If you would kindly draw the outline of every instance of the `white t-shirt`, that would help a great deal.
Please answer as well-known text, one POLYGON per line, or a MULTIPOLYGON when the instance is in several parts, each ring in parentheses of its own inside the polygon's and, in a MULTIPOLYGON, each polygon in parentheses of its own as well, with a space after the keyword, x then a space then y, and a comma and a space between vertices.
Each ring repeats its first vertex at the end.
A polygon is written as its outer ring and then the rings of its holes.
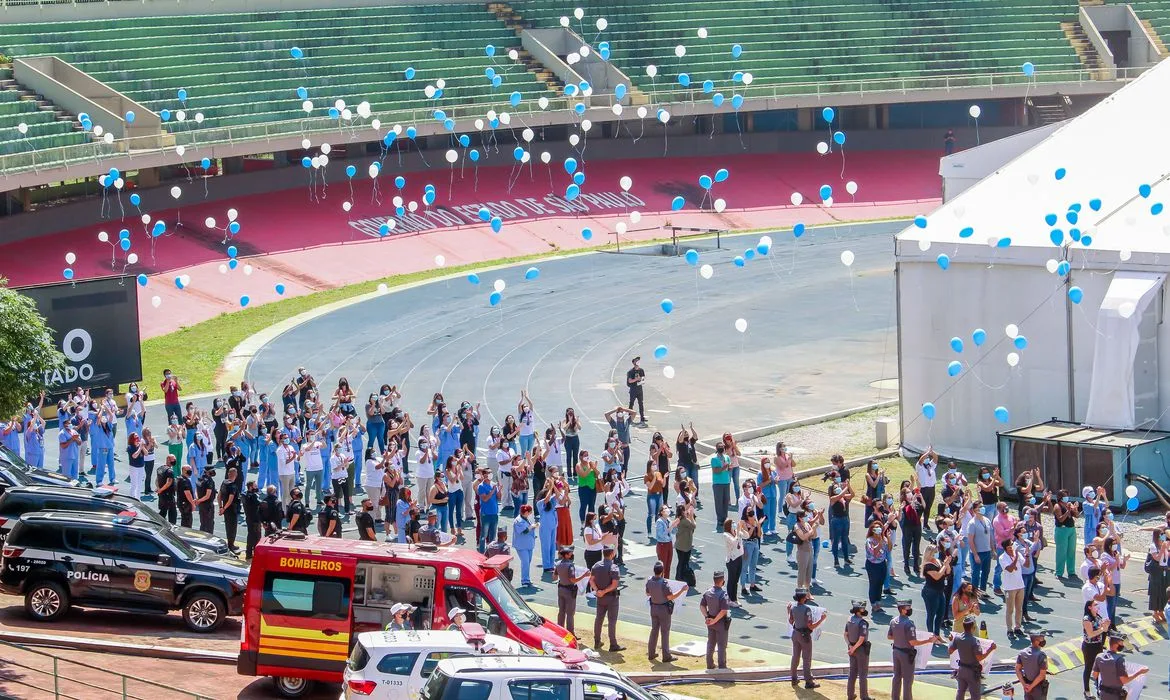
POLYGON ((999 557, 999 562, 1002 569, 1002 590, 1021 590, 1025 588, 1022 571, 1024 563, 1023 558, 1020 554, 1016 553, 1014 557, 1016 566, 1016 571, 1008 571, 1007 566, 1011 564, 1013 560, 1013 556, 1004 551, 999 557))
MULTIPOLYGON (((1103 594, 1105 589, 1104 583, 1101 581, 1095 584, 1087 580, 1082 587, 1082 603, 1087 603, 1094 600, 1099 595, 1103 594)), ((1108 619, 1108 611, 1106 605, 1102 603, 1096 606, 1097 613, 1103 618, 1108 619)))
POLYGON ((305 471, 317 472, 323 470, 323 462, 321 454, 321 442, 311 442, 303 448, 302 461, 305 471))
POLYGON ((506 448, 506 443, 494 452, 495 459, 498 464, 499 471, 504 474, 511 474, 512 458, 511 452, 506 448))
POLYGON ((428 453, 420 450, 417 454, 416 461, 417 461, 416 476, 420 479, 433 479, 435 475, 434 465, 433 461, 430 461, 428 453))
POLYGON ((295 449, 290 445, 282 445, 277 448, 277 467, 279 476, 291 476, 295 474, 295 449))
POLYGON ((334 452, 331 461, 331 470, 330 479, 335 481, 348 479, 348 470, 347 463, 339 452, 334 452))
POLYGON ((371 458, 365 461, 362 479, 362 484, 365 489, 376 488, 381 489, 383 485, 383 472, 380 466, 380 462, 371 458))
POLYGON ((582 529, 583 537, 587 534, 591 537, 595 538, 599 541, 593 544, 589 543, 588 539, 585 539, 584 551, 602 551, 604 546, 602 542, 603 533, 599 525, 595 525, 591 527, 585 527, 582 529))
POLYGON ((519 436, 530 436, 534 434, 534 415, 532 411, 529 411, 521 413, 519 421, 519 436))
POLYGON ((916 466, 916 471, 918 482, 921 487, 935 487, 937 482, 937 466, 933 461, 928 459, 916 466), (932 468, 928 471, 925 466, 929 464, 932 468))

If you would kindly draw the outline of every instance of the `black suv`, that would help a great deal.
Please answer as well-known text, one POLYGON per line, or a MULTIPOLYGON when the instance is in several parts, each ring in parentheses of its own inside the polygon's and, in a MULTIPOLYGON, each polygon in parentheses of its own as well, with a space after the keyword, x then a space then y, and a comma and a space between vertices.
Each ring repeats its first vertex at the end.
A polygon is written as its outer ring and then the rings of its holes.
POLYGON ((4 542, 7 532, 22 515, 32 512, 65 510, 116 514, 130 511, 135 513, 139 519, 155 523, 162 527, 170 528, 178 537, 192 547, 220 555, 229 555, 229 550, 225 539, 195 529, 172 525, 155 511, 138 500, 106 488, 86 488, 35 486, 9 488, 0 495, 0 545, 4 542))
POLYGON ((126 514, 57 511, 26 514, 13 526, 0 553, 0 592, 24 596, 26 613, 36 621, 56 621, 65 615, 71 605, 144 613, 165 614, 171 610, 181 610, 187 627, 196 633, 216 630, 228 615, 241 615, 249 568, 237 559, 219 556, 194 549, 173 534, 170 528, 126 514))
POLYGON ((39 485, 78 486, 79 482, 70 479, 58 473, 35 468, 29 465, 18 455, 0 444, 0 495, 9 487, 20 486, 39 485))

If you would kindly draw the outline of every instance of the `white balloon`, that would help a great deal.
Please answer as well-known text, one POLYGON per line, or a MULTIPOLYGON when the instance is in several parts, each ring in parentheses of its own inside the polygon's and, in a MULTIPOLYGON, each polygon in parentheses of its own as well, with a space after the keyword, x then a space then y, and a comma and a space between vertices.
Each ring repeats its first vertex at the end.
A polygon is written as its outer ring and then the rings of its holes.
POLYGON ((127 258, 127 263, 131 265, 136 264, 139 259, 137 253, 130 252, 127 258))
POLYGON ((184 287, 190 285, 191 279, 188 274, 184 274, 180 276, 180 280, 184 287))
POLYGON ((743 333, 746 331, 748 324, 745 318, 738 318, 734 323, 734 327, 738 332, 743 333))
POLYGON ((1128 250, 1124 249, 1119 252, 1120 261, 1124 262, 1130 260, 1132 253, 1128 250))
POLYGON ((803 198, 802 194, 798 192, 793 192, 790 198, 791 203, 795 206, 801 205, 803 198))
POLYGON ((392 198, 392 202, 395 207, 399 207, 403 206, 404 201, 401 196, 396 196, 392 198))
POLYGON ((565 16, 562 16, 559 21, 560 25, 563 27, 569 27, 570 21, 569 17, 565 16))
POLYGON ((160 296, 156 295, 151 298, 151 303, 154 308, 157 308, 161 306, 162 300, 160 296))
POLYGON ((597 18, 595 25, 598 31, 603 31, 608 27, 608 21, 604 18, 597 18))
POLYGON ((141 216, 141 220, 143 224, 149 224, 152 220, 150 215, 148 214, 144 214, 141 216))
POLYGON ((584 10, 579 7, 574 9, 574 17, 578 20, 583 19, 584 14, 584 10))
POLYGON ((439 254, 434 257, 434 262, 437 267, 443 267, 446 261, 443 255, 439 254))
POLYGON ((840 257, 841 261, 845 266, 850 267, 853 263, 855 259, 855 256, 853 252, 849 250, 846 250, 841 253, 840 257))
POLYGON ((637 114, 640 119, 644 119, 648 114, 648 109, 644 106, 639 106, 637 110, 637 114))
POLYGON ((109 237, 108 233, 104 231, 100 231, 98 234, 98 238, 99 242, 106 243, 109 241, 109 237))
POLYGON ((1034 185, 1038 183, 1039 179, 1039 175, 1035 173, 1029 173, 1026 177, 1029 184, 1034 185))
POLYGON ((348 212, 350 211, 352 207, 352 203, 348 201, 344 201, 342 205, 342 206, 344 212, 348 212))
POLYGON ((371 127, 376 131, 380 131, 381 124, 380 120, 375 118, 371 122, 371 127))
POLYGON ((830 197, 822 202, 822 206, 826 208, 832 207, 834 203, 834 199, 831 197, 830 197))
POLYGON ((388 229, 392 231, 396 228, 397 222, 395 219, 389 219, 385 222, 388 227, 388 229))
POLYGON ((505 281, 501 279, 498 279, 494 281, 493 287, 496 292, 502 292, 506 287, 505 281))
POLYGON ((510 114, 506 112, 502 112, 499 117, 501 123, 505 125, 510 124, 510 114))
POLYGON ((713 267, 709 264, 703 264, 700 268, 699 272, 701 277, 704 279, 710 279, 713 275, 713 267))
POLYGON ((99 184, 103 187, 107 187, 108 174, 103 174, 98 176, 98 180, 99 184))
POLYGON ((228 268, 226 264, 220 264, 218 267, 218 271, 222 274, 227 274, 228 270, 228 268))
POLYGON ((745 72, 742 76, 742 80, 745 85, 749 85, 754 81, 754 76, 750 73, 745 72))
POLYGON ((176 154, 181 157, 185 154, 185 146, 182 144, 180 144, 175 147, 176 154))
POLYGON ((1136 498, 1138 494, 1138 490, 1137 485, 1131 484, 1126 487, 1125 492, 1127 498, 1136 498))
POLYGON ((401 136, 403 131, 403 127, 399 124, 395 124, 392 129, 393 133, 397 136, 401 136))
POLYGON ((368 173, 370 178, 372 179, 377 177, 379 173, 379 167, 376 162, 370 164, 368 168, 368 173))
POLYGON ((664 109, 660 109, 657 114, 657 118, 661 123, 666 124, 670 121, 670 114, 668 110, 664 109))
POLYGON ((580 54, 576 52, 572 52, 566 56, 566 60, 569 65, 572 65, 579 61, 580 61, 580 54))
POLYGON ((369 118, 372 113, 370 104, 366 100, 358 104, 357 111, 358 115, 363 118, 369 118))
POLYGON ((1058 268, 1058 262, 1054 259, 1050 259, 1045 263, 1046 270, 1050 273, 1055 273, 1058 268))
POLYGON ((436 93, 436 88, 432 85, 429 84, 424 87, 424 93, 425 97, 429 99, 433 98, 436 93))
POLYGON ((114 141, 114 134, 108 131, 103 137, 103 141, 107 144, 112 144, 114 141))
POLYGON ((310 139, 306 138, 302 140, 301 145, 303 150, 307 150, 311 147, 311 143, 310 139))
POLYGON ((531 159, 531 153, 527 151, 524 151, 521 158, 521 163, 528 163, 531 159))
POLYGON ((453 164, 457 162, 458 158, 458 153, 455 149, 451 149, 446 152, 446 159, 448 163, 453 164))
POLYGON ((854 181, 847 181, 845 188, 848 194, 853 195, 857 194, 858 188, 858 184, 854 181))
POLYGON ((1018 365, 1020 358, 1019 354, 1015 352, 1012 352, 1007 355, 1006 359, 1007 363, 1010 367, 1014 367, 1018 365))
POLYGON ((307 113, 307 114, 312 112, 314 108, 313 102, 309 100, 302 101, 302 107, 303 111, 307 113))
POLYGON ((630 212, 629 217, 630 221, 635 224, 639 223, 642 218, 642 213, 636 210, 630 212))
POLYGON ((383 294, 388 293, 388 286, 384 283, 380 283, 377 288, 378 293, 383 294))
POLYGON ((969 109, 969 114, 972 118, 977 119, 981 116, 981 109, 979 105, 971 105, 969 109))
POLYGON ((685 56, 686 50, 685 46, 681 45, 676 45, 674 52, 677 58, 681 58, 685 56))
POLYGON ((477 130, 482 130, 484 127, 484 123, 483 119, 477 119, 474 121, 474 125, 477 130))
POLYGON ((547 109, 549 105, 549 101, 547 97, 541 96, 537 102, 540 109, 543 110, 547 109))
POLYGON ((253 271, 253 267, 249 264, 245 264, 243 268, 244 274, 247 275, 251 275, 253 271))
POLYGON ((708 31, 705 27, 700 27, 697 31, 697 35, 699 39, 704 39, 708 38, 708 31))
POLYGON ((573 133, 575 134, 570 134, 569 139, 571 146, 575 146, 579 144, 580 140, 580 135, 573 133))
POLYGON ((314 156, 310 161, 311 167, 315 169, 319 169, 322 164, 321 160, 322 156, 314 156))
POLYGON ((628 176, 622 176, 619 181, 620 186, 623 190, 628 192, 632 186, 632 179, 628 176))
POLYGON ((181 188, 177 186, 173 186, 170 190, 170 195, 176 200, 180 198, 182 193, 181 188))
POLYGON ((530 128, 525 128, 522 132, 522 137, 525 142, 531 142, 534 138, 534 131, 530 128))
POLYGON ((216 228, 216 222, 215 218, 211 217, 207 217, 204 222, 206 227, 212 229, 216 228))
POLYGON ((928 239, 920 239, 917 244, 920 251, 926 252, 930 249, 931 245, 931 241, 928 239))
POLYGON ((761 237, 759 243, 767 247, 771 247, 773 243, 772 237, 765 235, 761 237))
POLYGON ((646 68, 646 73, 649 77, 653 78, 657 76, 658 70, 655 64, 649 64, 646 68))
POLYGON ((343 110, 346 106, 346 102, 342 99, 337 99, 334 104, 335 109, 339 111, 343 110))
POLYGON ((65 256, 65 262, 69 265, 73 265, 76 261, 76 257, 75 253, 71 252, 67 252, 65 256))
POLYGON ((441 79, 436 80, 435 84, 437 88, 441 90, 446 88, 446 84, 445 79, 439 78, 441 79))
POLYGON ((96 125, 93 130, 95 135, 100 137, 104 132, 104 128, 100 125, 96 125))
POLYGON ((611 110, 615 116, 621 116, 624 109, 623 105, 620 103, 616 103, 612 105, 611 110))
POLYGON ((547 151, 543 151, 540 156, 541 161, 545 164, 549 164, 551 161, 551 153, 547 151))
POLYGON ((235 222, 238 216, 238 211, 233 208, 229 208, 226 213, 227 218, 229 222, 235 222))
POLYGON ((184 110, 178 110, 175 115, 177 122, 184 122, 186 119, 186 114, 184 110))
POLYGON ((418 202, 413 200, 409 202, 407 207, 408 211, 413 212, 417 211, 418 207, 418 202))
POLYGON ((114 185, 115 189, 119 190, 123 189, 125 183, 123 178, 119 177, 114 181, 114 185))
POLYGON ((672 365, 667 365, 663 367, 663 374, 665 378, 669 379, 673 379, 675 376, 675 370, 672 365))
POLYGON ((197 112, 195 115, 194 119, 197 124, 201 124, 204 120, 204 116, 202 112, 197 112))
POLYGON ((816 148, 817 152, 823 155, 828 152, 828 146, 827 142, 822 141, 817 143, 816 148))
POLYGON ((583 132, 587 132, 591 129, 592 123, 589 119, 584 119, 581 123, 581 128, 583 132))
POLYGON ((329 159, 328 155, 323 154, 319 156, 321 167, 325 167, 329 164, 329 159))
POLYGON ((1127 301, 1122 303, 1118 307, 1118 314, 1123 318, 1127 319, 1132 317, 1136 312, 1136 306, 1133 302, 1127 301))
POLYGON ((322 154, 329 154, 331 151, 331 146, 327 143, 323 143, 320 148, 322 154))
POLYGON ((590 53, 590 49, 587 45, 583 45, 578 51, 581 58, 586 58, 590 53))
POLYGON ((717 213, 721 213, 725 210, 726 206, 726 201, 721 198, 717 198, 714 202, 714 208, 717 213))
POLYGON ((1005 326, 1005 335, 1010 339, 1016 338, 1019 334, 1019 327, 1015 324, 1009 324, 1005 326))
POLYGON ((17 127, 18 132, 23 135, 27 134, 28 130, 27 123, 21 122, 17 127))
POLYGON ((348 121, 352 120, 353 114, 351 110, 347 108, 341 111, 341 118, 348 121))
POLYGON ((627 225, 623 222, 619 222, 615 225, 615 229, 618 235, 624 235, 627 230, 627 225))

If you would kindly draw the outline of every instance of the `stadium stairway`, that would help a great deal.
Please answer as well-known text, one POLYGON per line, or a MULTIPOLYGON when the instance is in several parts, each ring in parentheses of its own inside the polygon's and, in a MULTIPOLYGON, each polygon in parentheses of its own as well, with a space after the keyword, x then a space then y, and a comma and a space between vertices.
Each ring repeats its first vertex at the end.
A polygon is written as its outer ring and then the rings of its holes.
MULTIPOLYGON (((518 49, 519 62, 525 66, 526 70, 534 75, 550 89, 560 94, 564 89, 565 85, 554 73, 536 59, 524 48, 518 49)), ((519 37, 525 30, 531 28, 531 22, 526 21, 516 12, 512 6, 504 2, 490 2, 487 6, 488 11, 519 37)))
POLYGON ((1106 69, 1096 49, 1090 41, 1079 21, 1061 22, 1061 27, 1085 69, 1089 70, 1095 79, 1106 79, 1106 69))
POLYGON ((1128 0, 1127 4, 1129 4, 1143 25, 1149 33, 1161 56, 1166 57, 1169 53, 1165 41, 1170 39, 1170 4, 1162 0, 1128 0))
POLYGON ((0 64, 0 155, 87 143, 88 139, 73 117, 33 92, 27 90, 15 81, 11 64, 0 64), (24 124, 27 130, 22 134, 19 127, 24 124))

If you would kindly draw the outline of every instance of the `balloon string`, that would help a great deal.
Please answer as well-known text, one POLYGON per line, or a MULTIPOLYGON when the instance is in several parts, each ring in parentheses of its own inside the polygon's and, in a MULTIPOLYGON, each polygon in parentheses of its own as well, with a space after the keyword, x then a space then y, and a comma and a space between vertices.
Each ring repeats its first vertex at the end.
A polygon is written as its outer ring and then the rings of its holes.
POLYGON ((1014 370, 1009 368, 1009 376, 1007 381, 1000 385, 992 385, 983 380, 975 371, 975 366, 970 363, 965 363, 967 366, 967 371, 970 376, 974 377, 976 381, 986 388, 992 390, 999 390, 1005 388, 1011 381, 1011 375, 1014 370))
POLYGON ((125 217, 125 211, 123 203, 120 197, 120 190, 118 190, 116 196, 119 206, 121 213, 121 218, 124 219, 125 217))
POLYGON ((855 306, 855 310, 860 313, 860 310, 855 293, 853 277, 852 266, 849 266, 849 276, 851 295, 855 306))
POLYGON ((845 155, 844 146, 842 145, 840 150, 841 160, 841 168, 839 176, 842 180, 844 178, 845 162, 845 155))

